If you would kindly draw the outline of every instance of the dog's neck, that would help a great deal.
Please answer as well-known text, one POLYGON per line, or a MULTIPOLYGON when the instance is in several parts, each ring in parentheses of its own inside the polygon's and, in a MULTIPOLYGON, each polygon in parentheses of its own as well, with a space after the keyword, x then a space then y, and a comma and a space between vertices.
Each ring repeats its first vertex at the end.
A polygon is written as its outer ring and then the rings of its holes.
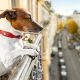
POLYGON ((0 30, 6 31, 11 33, 15 35, 21 35, 22 33, 22 32, 17 30, 13 28, 10 22, 5 18, 1 18, 0 21, 0 30))

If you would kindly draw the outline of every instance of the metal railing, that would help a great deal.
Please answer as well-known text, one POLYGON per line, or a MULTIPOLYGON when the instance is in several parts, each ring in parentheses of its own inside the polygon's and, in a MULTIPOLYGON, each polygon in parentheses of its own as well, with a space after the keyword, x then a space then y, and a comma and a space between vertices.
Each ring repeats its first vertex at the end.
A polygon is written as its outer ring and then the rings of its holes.
MULTIPOLYGON (((29 79, 34 80, 43 80, 41 79, 42 77, 42 73, 41 60, 41 55, 37 55, 39 56, 24 56, 19 64, 17 65, 15 70, 9 78, 8 80, 31 80, 29 79), (35 74, 34 75, 34 73, 35 73, 35 74), (39 76, 36 76, 37 75, 39 76)), ((36 40, 34 44, 39 45, 41 39, 41 35, 38 35, 36 40)))

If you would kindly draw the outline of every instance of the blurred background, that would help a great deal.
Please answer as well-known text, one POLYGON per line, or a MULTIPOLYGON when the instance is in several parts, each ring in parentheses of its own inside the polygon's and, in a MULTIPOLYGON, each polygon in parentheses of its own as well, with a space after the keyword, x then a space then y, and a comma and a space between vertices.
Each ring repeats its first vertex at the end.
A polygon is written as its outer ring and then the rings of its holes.
MULTIPOLYGON (((18 8, 24 8, 25 10, 30 12, 32 16, 33 19, 36 23, 37 24, 42 27, 45 28, 42 33, 41 46, 41 58, 42 62, 43 76, 42 80, 66 80, 68 79, 66 78, 63 79, 63 78, 60 79, 61 76, 63 77, 66 76, 64 74, 68 75, 67 74, 67 70, 69 72, 71 68, 71 66, 73 66, 72 70, 73 72, 70 73, 69 74, 69 78, 68 80, 76 80, 80 80, 80 77, 77 75, 76 76, 78 78, 74 78, 75 76, 73 75, 76 75, 71 73, 75 73, 75 71, 77 71, 78 71, 80 64, 76 64, 77 61, 74 59, 75 58, 71 59, 73 54, 71 53, 76 53, 76 55, 78 51, 79 52, 80 48, 79 46, 80 38, 80 12, 79 12, 76 10, 73 11, 72 15, 66 15, 68 16, 61 14, 57 13, 54 8, 55 7, 54 4, 55 0, 0 0, 0 12, 1 14, 4 10, 13 8, 17 7, 18 8), (66 61, 65 62, 67 65, 69 69, 65 70, 65 73, 63 73, 64 76, 62 76, 62 72, 61 74, 60 71, 61 71, 60 67, 59 62, 59 52, 65 53, 65 55, 61 58, 60 59, 63 59, 63 57, 66 61), (70 48, 71 49, 76 49, 77 51, 77 52, 74 51, 74 50, 71 52, 69 52, 70 48), (74 70, 74 65, 73 64, 78 65, 78 67, 75 67, 77 69, 75 70, 74 70), (71 61, 75 60, 73 63, 72 62, 70 63, 67 60, 69 60, 70 59, 71 61), (68 50, 66 48, 67 45, 68 50), (72 74, 71 78, 70 76, 70 74, 71 76, 72 74), (66 41, 67 43, 64 42, 66 41), (61 46, 58 45, 60 44, 61 46), (68 64, 72 64, 71 65, 70 65, 68 64), (66 49, 67 51, 65 51, 66 49), (68 54, 69 53, 69 56, 68 54), (67 57, 69 58, 66 58, 67 57)), ((79 74, 80 73, 80 69, 78 73, 76 72, 76 73, 79 74)), ((78 56, 77 59, 79 59, 78 56)))

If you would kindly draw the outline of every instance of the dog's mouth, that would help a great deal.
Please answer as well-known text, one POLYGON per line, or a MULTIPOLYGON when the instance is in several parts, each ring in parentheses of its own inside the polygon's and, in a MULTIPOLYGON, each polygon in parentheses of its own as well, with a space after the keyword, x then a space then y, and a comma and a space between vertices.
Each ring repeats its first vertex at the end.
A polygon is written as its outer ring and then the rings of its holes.
POLYGON ((28 32, 31 32, 38 33, 42 31, 42 28, 40 27, 35 27, 31 29, 28 29, 28 32))

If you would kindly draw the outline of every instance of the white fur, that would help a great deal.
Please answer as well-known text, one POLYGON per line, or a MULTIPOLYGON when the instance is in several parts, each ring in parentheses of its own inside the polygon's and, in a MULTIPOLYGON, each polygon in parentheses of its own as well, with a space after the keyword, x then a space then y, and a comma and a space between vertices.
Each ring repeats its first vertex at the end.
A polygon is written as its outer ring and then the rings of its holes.
MULTIPOLYGON (((23 45, 22 40, 15 38, 11 38, 4 36, 0 34, 0 61, 4 64, 5 68, 3 71, 4 72, 0 72, 0 75, 2 75, 2 73, 6 73, 8 69, 9 71, 10 69, 17 57, 21 55, 22 56, 27 54, 28 55, 32 55, 33 56, 37 54, 38 54, 36 50, 30 49, 23 49, 23 45)), ((9 21, 4 18, 3 18, 1 19, 0 20, 0 30, 8 31, 9 32, 15 35, 21 35, 22 33, 23 32, 14 29, 11 25, 9 21)))

